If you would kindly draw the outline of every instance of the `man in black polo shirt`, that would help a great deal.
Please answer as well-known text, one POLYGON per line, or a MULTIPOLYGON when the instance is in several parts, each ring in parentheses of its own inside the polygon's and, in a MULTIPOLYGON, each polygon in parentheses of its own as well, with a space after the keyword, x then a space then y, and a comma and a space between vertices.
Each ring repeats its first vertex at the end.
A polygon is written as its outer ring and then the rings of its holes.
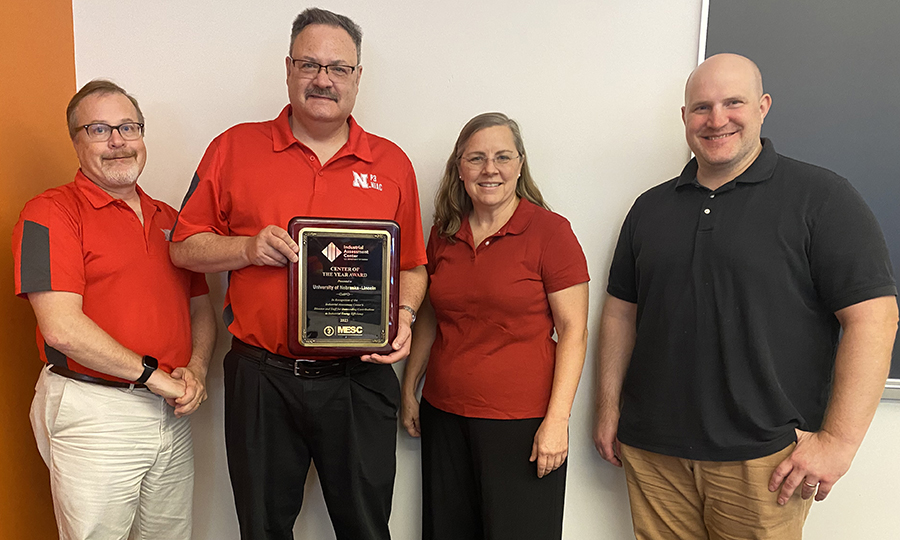
POLYGON ((874 414, 887 376, 897 321, 896 290, 885 243, 873 214, 849 183, 832 172, 778 155, 769 139, 760 139, 760 128, 771 104, 756 64, 742 56, 723 54, 707 59, 688 78, 682 112, 687 141, 695 156, 679 176, 646 192, 637 199, 624 222, 614 256, 601 323, 595 444, 604 459, 626 470, 636 538, 799 538, 812 500, 822 500, 848 469, 874 414))

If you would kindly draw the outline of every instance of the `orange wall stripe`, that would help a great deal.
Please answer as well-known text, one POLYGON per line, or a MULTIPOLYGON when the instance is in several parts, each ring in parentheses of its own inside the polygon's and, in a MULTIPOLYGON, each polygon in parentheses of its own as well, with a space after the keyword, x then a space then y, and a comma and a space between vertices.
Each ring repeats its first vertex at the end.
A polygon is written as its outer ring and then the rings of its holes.
POLYGON ((0 487, 0 538, 7 540, 57 538, 47 471, 37 451, 28 417, 34 387, 41 365, 34 339, 34 318, 27 301, 14 297, 11 243, 11 231, 25 202, 45 189, 71 181, 78 164, 65 126, 65 106, 76 89, 72 0, 8 0, 0 3, 0 343, 3 347, 0 383, 0 487))

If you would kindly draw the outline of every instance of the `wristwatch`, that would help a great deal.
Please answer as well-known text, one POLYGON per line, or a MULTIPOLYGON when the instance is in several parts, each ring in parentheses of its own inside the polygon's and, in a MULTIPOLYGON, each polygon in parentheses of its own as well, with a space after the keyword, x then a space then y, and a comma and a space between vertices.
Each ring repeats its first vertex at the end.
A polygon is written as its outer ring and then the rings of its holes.
POLYGON ((150 377, 155 370, 158 369, 158 360, 152 356, 146 355, 142 357, 142 363, 144 367, 144 371, 140 377, 134 383, 140 384, 144 384, 150 377))
POLYGON ((405 310, 411 314, 411 320, 410 324, 416 323, 415 322, 417 317, 417 313, 415 309, 408 305, 401 305, 400 304, 399 309, 405 310))

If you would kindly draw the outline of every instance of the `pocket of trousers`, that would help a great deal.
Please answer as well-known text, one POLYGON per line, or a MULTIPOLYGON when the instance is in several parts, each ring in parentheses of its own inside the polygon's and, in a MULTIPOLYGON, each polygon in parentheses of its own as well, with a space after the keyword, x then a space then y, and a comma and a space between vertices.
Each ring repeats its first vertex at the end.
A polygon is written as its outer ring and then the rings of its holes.
POLYGON ((395 416, 399 409, 400 399, 400 391, 399 380, 391 365, 365 363, 354 368, 350 375, 351 382, 362 387, 369 392, 376 395, 383 404, 390 408, 391 413, 395 416))

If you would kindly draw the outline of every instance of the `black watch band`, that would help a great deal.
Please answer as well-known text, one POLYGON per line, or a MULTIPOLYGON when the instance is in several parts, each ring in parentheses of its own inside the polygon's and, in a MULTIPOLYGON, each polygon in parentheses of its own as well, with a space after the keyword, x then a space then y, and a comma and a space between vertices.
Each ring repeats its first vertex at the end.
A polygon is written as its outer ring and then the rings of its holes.
POLYGON ((134 383, 140 384, 144 384, 150 377, 155 370, 158 369, 158 360, 152 356, 146 355, 142 357, 142 363, 144 367, 144 371, 140 377, 134 383))

